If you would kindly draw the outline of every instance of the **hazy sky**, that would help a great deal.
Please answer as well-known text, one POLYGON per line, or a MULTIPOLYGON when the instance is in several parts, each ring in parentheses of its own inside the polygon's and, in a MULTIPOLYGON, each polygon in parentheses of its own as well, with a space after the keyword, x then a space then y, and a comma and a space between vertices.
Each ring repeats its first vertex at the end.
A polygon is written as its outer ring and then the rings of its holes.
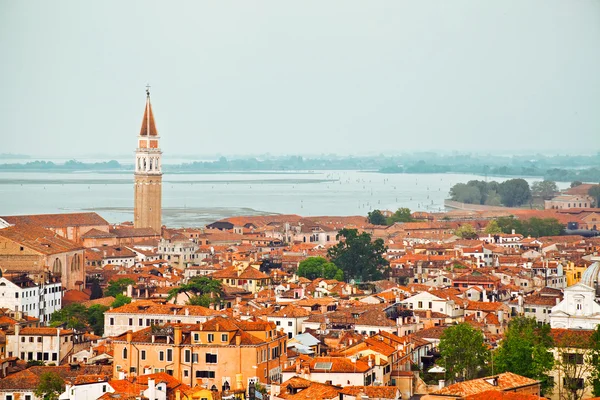
POLYGON ((600 150, 600 0, 518 0, 266 1, 18 1, 0 0, 0 151, 44 155, 133 154, 141 122, 147 81, 151 84, 152 102, 165 154, 314 153, 357 154, 436 149, 496 151, 532 149, 555 152, 595 152, 600 150))

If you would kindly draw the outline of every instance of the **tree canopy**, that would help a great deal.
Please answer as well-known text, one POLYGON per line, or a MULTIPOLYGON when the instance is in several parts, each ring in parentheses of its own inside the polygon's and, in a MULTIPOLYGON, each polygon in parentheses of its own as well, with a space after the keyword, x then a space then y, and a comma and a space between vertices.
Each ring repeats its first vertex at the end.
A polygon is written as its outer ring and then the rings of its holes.
POLYGON ((110 281, 104 293, 106 297, 110 296, 115 297, 119 294, 123 294, 123 292, 127 290, 128 285, 135 285, 135 280, 128 278, 122 278, 110 281))
POLYGON ((63 325, 71 329, 82 331, 90 329, 97 335, 102 335, 104 330, 104 312, 110 308, 102 305, 93 305, 88 308, 79 303, 72 303, 54 312, 51 316, 50 322, 52 326, 58 326, 63 325))
POLYGON ((485 233, 491 234, 493 235, 502 233, 502 230, 498 224, 496 220, 491 220, 488 224, 485 229, 485 233))
POLYGON ((595 206, 596 207, 600 207, 600 185, 594 185, 588 190, 588 194, 594 198, 595 206))
POLYGON ((320 277, 327 279, 334 279, 342 282, 344 278, 344 274, 342 270, 332 262, 322 257, 310 257, 300 262, 297 272, 298 276, 306 277, 308 279, 313 280, 320 277))
POLYGON ((538 197, 545 200, 548 200, 555 196, 559 191, 557 184, 553 181, 545 180, 543 181, 539 181, 533 182, 531 188, 531 192, 533 196, 538 197))
MULTIPOLYGON (((189 302, 194 297, 198 297, 206 296, 209 302, 218 302, 223 293, 222 285, 220 281, 204 276, 196 276, 188 280, 188 282, 170 290, 169 289, 168 299, 172 299, 182 292, 186 295, 189 302)), ((201 299, 195 299, 196 303, 201 299)))
POLYGON ((412 216, 410 215, 412 214, 410 209, 405 207, 404 207, 397 209, 397 210, 393 215, 388 218, 387 219, 387 225, 391 225, 397 222, 412 222, 413 220, 412 216))
POLYGON ((481 204, 497 206, 503 204, 506 206, 519 206, 528 202, 531 198, 531 191, 527 182, 522 179, 511 179, 500 183, 493 181, 489 182, 477 180, 472 180, 466 183, 460 183, 456 184, 451 188, 449 193, 451 200, 471 204, 481 204))
POLYGON ((120 293, 115 296, 115 299, 111 305, 113 308, 117 308, 127 304, 130 304, 132 300, 131 298, 120 293))
POLYGON ((379 239, 372 241, 371 235, 365 232, 359 234, 356 229, 345 229, 340 230, 337 237, 340 241, 339 243, 328 250, 328 256, 333 263, 341 269, 347 279, 359 279, 363 281, 379 280, 383 278, 383 273, 389 264, 383 256, 386 250, 383 240, 379 239))
POLYGON ((503 204, 508 207, 516 207, 525 204, 530 201, 532 197, 529 185, 524 179, 518 178, 516 179, 512 179, 502 182, 499 187, 499 193, 503 204))
POLYGON ((466 223, 457 228, 454 232, 455 235, 461 237, 459 238, 468 239, 476 239, 478 238, 478 234, 474 228, 471 224, 466 223))
POLYGON ((527 237, 557 236, 562 234, 564 232, 565 226, 557 220, 553 218, 539 218, 533 217, 526 220, 520 220, 512 217, 499 217, 496 221, 503 233, 512 233, 512 229, 517 233, 527 237))
POLYGON ((386 225, 387 223, 386 218, 380 210, 377 209, 370 212, 368 212, 368 214, 367 218, 369 223, 375 225, 386 225))
POLYGON ((98 279, 94 278, 87 282, 91 282, 91 286, 90 288, 91 292, 90 296, 90 300, 98 299, 103 297, 103 293, 98 279))
POLYGON ((469 185, 464 183, 456 183, 450 190, 450 199, 456 201, 471 204, 482 204, 482 195, 478 187, 469 185))
POLYGON ((538 325, 536 318, 515 317, 510 322, 507 330, 499 348, 494 352, 494 365, 498 372, 505 372, 507 371, 538 380, 542 381, 542 390, 545 394, 552 386, 552 382, 548 374, 552 369, 554 362, 554 358, 550 350, 553 346, 549 325, 538 325))
POLYGON ((441 337, 439 346, 440 354, 445 366, 448 378, 455 382, 458 379, 470 380, 478 376, 479 372, 484 368, 489 357, 490 353, 484 341, 483 333, 466 323, 462 323, 445 329, 441 337))
POLYGON ((579 186, 583 184, 583 182, 577 180, 572 182, 571 181, 570 188, 573 188, 579 186))
POLYGON ((61 376, 55 372, 45 372, 40 375, 40 382, 34 392, 35 396, 44 400, 57 400, 62 393, 64 392, 65 388, 65 383, 61 376))

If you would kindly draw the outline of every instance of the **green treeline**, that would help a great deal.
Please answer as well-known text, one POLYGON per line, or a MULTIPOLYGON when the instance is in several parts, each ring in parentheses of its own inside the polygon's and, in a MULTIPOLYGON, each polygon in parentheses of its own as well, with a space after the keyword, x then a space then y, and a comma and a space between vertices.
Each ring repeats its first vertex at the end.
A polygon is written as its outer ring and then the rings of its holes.
MULTIPOLYGON (((600 176, 600 154, 585 156, 554 156, 534 155, 514 156, 451 154, 442 154, 422 152, 397 155, 351 156, 324 155, 312 157, 294 156, 272 156, 228 158, 224 157, 210 161, 194 161, 178 164, 163 163, 163 171, 169 173, 189 173, 243 171, 305 171, 352 170, 375 171, 382 173, 453 173, 515 177, 534 176, 553 181, 567 181, 600 182, 600 176)), ((48 170, 65 172, 87 170, 129 171, 133 169, 133 156, 131 163, 122 164, 114 160, 103 162, 86 163, 74 160, 63 163, 57 163, 50 161, 31 161, 24 163, 8 163, 0 164, 0 170, 17 171, 43 171, 48 170)))
POLYGON ((526 204, 532 199, 532 193, 530 188, 528 182, 523 179, 512 179, 499 183, 495 181, 488 182, 477 180, 473 180, 466 183, 460 183, 456 184, 451 188, 449 193, 451 200, 471 204, 480 204, 482 205, 516 207, 526 204))

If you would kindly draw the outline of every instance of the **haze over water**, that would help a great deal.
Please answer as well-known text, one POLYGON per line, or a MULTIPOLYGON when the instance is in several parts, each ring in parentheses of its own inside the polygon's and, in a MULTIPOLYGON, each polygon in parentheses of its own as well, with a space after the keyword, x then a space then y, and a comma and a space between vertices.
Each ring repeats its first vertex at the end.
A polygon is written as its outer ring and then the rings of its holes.
MULTIPOLYGON (((165 174, 163 180, 163 223, 170 227, 191 226, 201 226, 229 216, 271 213, 297 214, 305 216, 328 215, 366 215, 372 208, 394 210, 400 207, 408 207, 412 210, 439 211, 444 209, 443 202, 453 184, 485 177, 465 174, 384 174, 356 171, 316 171, 318 172, 179 174, 165 174)), ((1 172, 0 177, 1 215, 95 211, 112 223, 131 221, 133 217, 133 173, 101 173, 93 172, 71 173, 39 173, 1 172)), ((508 178, 487 178, 501 181, 508 178)), ((530 183, 536 179, 527 179, 530 183)))

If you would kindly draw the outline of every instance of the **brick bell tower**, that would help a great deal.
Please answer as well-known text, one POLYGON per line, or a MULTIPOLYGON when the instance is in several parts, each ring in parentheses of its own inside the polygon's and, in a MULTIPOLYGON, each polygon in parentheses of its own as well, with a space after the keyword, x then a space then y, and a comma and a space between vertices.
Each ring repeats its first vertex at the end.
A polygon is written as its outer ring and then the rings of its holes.
POLYGON ((146 91, 147 96, 145 109, 141 128, 138 139, 138 146, 136 150, 135 166, 134 201, 134 228, 151 228, 158 233, 161 233, 162 179, 162 153, 159 147, 159 138, 155 123, 150 100, 150 95, 149 86, 147 86, 146 91))

